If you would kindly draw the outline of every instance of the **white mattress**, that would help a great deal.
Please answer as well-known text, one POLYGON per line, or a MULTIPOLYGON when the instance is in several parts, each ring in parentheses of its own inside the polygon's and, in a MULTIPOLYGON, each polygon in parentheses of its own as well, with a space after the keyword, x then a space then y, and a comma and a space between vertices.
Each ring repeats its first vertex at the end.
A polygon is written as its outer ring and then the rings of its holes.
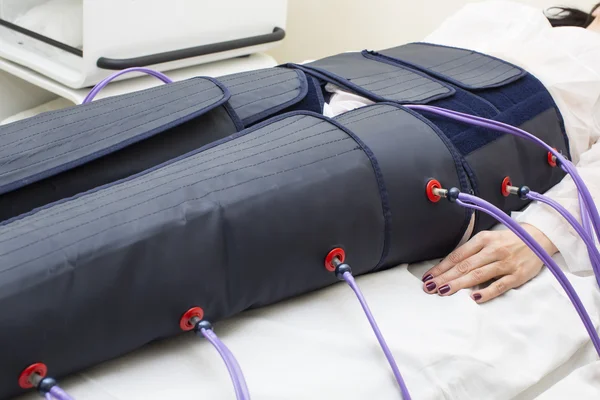
MULTIPOLYGON (((597 399, 600 394, 600 364, 579 318, 548 269, 526 285, 484 305, 476 305, 465 291, 446 298, 426 294, 421 290, 420 275, 433 261, 417 265, 403 266, 357 279, 394 354, 414 399, 531 399, 541 395, 545 400, 558 398, 597 399)), ((388 365, 353 293, 343 282, 330 288, 266 308, 246 312, 233 319, 215 324, 215 331, 237 357, 245 374, 253 399, 399 399, 400 395, 388 365)), ((133 353, 62 380, 60 384, 78 400, 183 399, 234 399, 234 393, 227 371, 217 353, 206 340, 189 333, 149 345, 133 353)), ((598 327, 600 295, 592 277, 580 277, 568 274, 598 327)), ((33 399, 37 395, 33 394, 22 399, 33 399)))

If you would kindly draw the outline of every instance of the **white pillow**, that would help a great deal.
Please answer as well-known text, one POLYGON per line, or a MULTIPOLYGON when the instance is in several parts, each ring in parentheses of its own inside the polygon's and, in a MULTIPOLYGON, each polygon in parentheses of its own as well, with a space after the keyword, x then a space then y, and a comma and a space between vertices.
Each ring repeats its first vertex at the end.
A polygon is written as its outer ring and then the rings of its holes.
POLYGON ((49 0, 44 3, 30 9, 25 13, 16 18, 13 22, 17 25, 79 49, 83 48, 83 0, 49 0))

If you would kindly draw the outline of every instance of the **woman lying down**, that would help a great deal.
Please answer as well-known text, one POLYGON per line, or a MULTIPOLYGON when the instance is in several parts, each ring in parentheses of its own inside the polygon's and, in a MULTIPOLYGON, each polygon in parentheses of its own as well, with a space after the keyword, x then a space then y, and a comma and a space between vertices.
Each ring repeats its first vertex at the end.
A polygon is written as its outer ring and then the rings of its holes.
MULTIPOLYGON (((563 116, 573 159, 595 200, 600 199, 600 119, 600 3, 589 13, 574 9, 557 7, 548 10, 546 17, 535 8, 509 1, 490 1, 468 5, 447 20, 423 41, 437 44, 468 49, 494 56, 520 66, 532 73, 548 88, 563 116)), ((479 303, 488 301, 531 280, 540 272, 544 264, 514 233, 507 231, 482 231, 457 248, 443 260, 425 273, 422 278, 425 293, 449 296, 462 289, 471 288, 494 279, 492 285, 472 291, 472 299, 479 303)), ((534 203, 522 213, 516 215, 517 220, 543 247, 550 255, 561 252, 572 272, 583 273, 592 271, 586 247, 564 219, 546 206, 534 203)), ((371 101, 328 85, 328 89, 332 94, 330 103, 325 108, 324 113, 331 116, 371 103, 371 101)), ((547 193, 575 215, 579 215, 577 191, 571 179, 567 177, 547 193)))
MULTIPOLYGON (((240 276, 235 279, 227 279, 227 285, 212 284, 210 277, 206 271, 215 271, 219 274, 227 269, 218 269, 221 255, 229 253, 220 251, 220 235, 155 235, 155 236, 162 246, 149 246, 138 253, 131 251, 113 263, 107 258, 97 257, 88 264, 98 268, 78 268, 78 278, 89 271, 101 271, 91 286, 90 294, 80 304, 91 304, 102 312, 107 321, 121 321, 116 323, 99 323, 98 313, 92 324, 88 324, 77 331, 77 335, 93 344, 106 343, 106 348, 69 343, 65 344, 62 338, 56 339, 59 345, 68 346, 71 354, 81 353, 86 365, 105 359, 106 355, 116 356, 162 335, 167 336, 177 328, 178 319, 185 310, 178 305, 168 305, 161 299, 167 296, 189 308, 188 299, 196 299, 204 307, 202 296, 210 298, 206 303, 213 314, 231 312, 222 310, 230 303, 236 303, 232 309, 245 307, 245 302, 257 304, 272 302, 270 297, 252 298, 266 286, 277 296, 284 297, 276 290, 287 289, 285 285, 261 285, 259 271, 251 271, 256 277, 252 278, 250 290, 246 292, 244 276, 250 276, 248 264, 232 262, 240 276), (137 324, 130 324, 129 319, 132 313, 120 311, 126 309, 137 310, 138 304, 153 304, 153 312, 140 316, 137 324), (97 293, 104 294, 107 287, 127 288, 111 298, 105 297, 103 302, 97 301, 97 293), (165 251, 164 249, 181 247, 193 242, 194 255, 165 251), (183 296, 179 301, 177 293, 190 292, 189 297, 183 296), (188 265, 193 277, 202 279, 193 279, 186 273, 188 265), (78 346, 85 347, 85 351, 74 351, 78 346), (155 287, 160 290, 147 291, 147 287, 155 287), (162 275, 167 276, 168 271, 169 279, 159 279, 162 275), (127 265, 127 268, 118 269, 122 265, 127 265), (101 276, 107 278, 99 283, 101 276), (239 295, 239 300, 230 300, 239 295), (204 261, 196 264, 195 259, 204 261), (105 338, 114 338, 113 342, 105 338), (84 329, 89 329, 87 336, 84 329)), ((545 84, 561 111, 570 141, 572 158, 596 199, 600 198, 600 143, 595 143, 600 136, 600 24, 600 18, 570 10, 562 11, 548 19, 539 10, 515 3, 502 1, 493 1, 471 4, 453 16, 425 40, 443 45, 472 49, 517 64, 533 74, 545 84), (552 27, 552 25, 567 25, 571 26, 552 27)), ((465 239, 447 258, 423 274, 423 287, 427 293, 449 296, 463 289, 471 288, 492 280, 492 284, 484 288, 479 288, 471 293, 473 300, 479 303, 488 301, 511 289, 526 283, 540 272, 543 263, 511 232, 483 232, 471 238, 472 234, 467 232, 465 239)), ((586 249, 574 233, 564 234, 571 229, 554 213, 537 204, 533 204, 516 218, 549 253, 562 252, 571 270, 582 272, 590 270, 586 249)), ((439 358, 430 355, 422 357, 423 363, 418 365, 419 372, 413 376, 412 386, 426 389, 442 379, 457 381, 456 387, 462 387, 466 380, 472 380, 472 375, 467 373, 459 379, 448 370, 471 372, 479 371, 487 365, 493 365, 487 369, 488 376, 476 381, 475 386, 483 386, 488 389, 492 374, 494 382, 501 368, 494 369, 495 363, 484 364, 489 358, 477 358, 473 351, 475 345, 469 341, 467 358, 455 357, 446 346, 437 346, 443 350, 439 358), (427 384, 417 385, 418 379, 428 380, 427 384), (440 365, 436 375, 434 364, 440 365), (459 359, 454 364, 450 359, 459 359)), ((83 211, 75 210, 79 214, 84 214, 85 208, 91 209, 129 199, 132 203, 114 205, 114 211, 135 214, 126 218, 112 218, 108 223, 139 231, 143 226, 131 217, 140 219, 152 211, 128 205, 139 205, 128 193, 144 193, 144 201, 152 196, 144 192, 158 186, 140 179, 132 184, 122 186, 132 190, 126 194, 116 194, 108 200, 98 200, 99 196, 110 195, 113 191, 95 192, 93 202, 75 201, 67 206, 80 206, 83 211)), ((334 88, 330 88, 334 93, 324 113, 331 116, 370 102, 334 88)), ((578 210, 578 201, 575 189, 570 179, 565 179, 548 193, 575 214, 578 210)), ((185 225, 200 232, 203 226, 220 227, 219 213, 215 212, 215 218, 195 219, 180 218, 178 213, 171 232, 186 232, 178 228, 185 225)), ((82 256, 92 253, 103 246, 95 242, 85 249, 82 245, 75 250, 73 258, 58 256, 55 264, 72 268, 68 263, 73 259, 83 265, 94 257, 82 256)), ((289 282, 292 273, 298 272, 299 282, 306 277, 302 269, 287 269, 286 274, 280 273, 281 282, 289 282)), ((241 239, 239 245, 241 254, 259 253, 241 239)), ((503 349, 522 352, 526 350, 517 339, 503 349)), ((54 359, 63 359, 63 353, 50 349, 54 354, 46 357, 49 365, 53 365, 54 359)), ((78 317, 59 322, 60 326, 55 331, 62 333, 69 322, 79 322, 78 317)), ((81 307, 77 304, 73 306, 72 315, 89 312, 88 307, 81 307)), ((125 247, 129 242, 117 240, 121 237, 111 233, 110 239, 105 236, 102 240, 109 239, 125 247)), ((76 371, 78 360, 72 360, 74 365, 62 368, 64 373, 76 371)), ((85 237, 92 228, 90 224, 77 226, 85 237)), ((538 372, 553 370, 556 366, 546 361, 538 372)), ((79 244, 80 238, 76 234, 68 233, 72 236, 63 240, 79 244)), ((31 330, 28 324, 17 327, 33 335, 39 334, 31 330)), ((429 331, 417 328, 414 333, 419 339, 429 331)), ((31 239, 35 246, 40 241, 33 242, 41 234, 36 231, 32 231, 31 239)), ((514 368, 514 360, 528 359, 513 357, 513 363, 504 364, 505 370, 514 368)), ((275 262, 276 269, 268 270, 270 280, 275 275, 272 271, 284 269, 275 262)), ((114 225, 93 228, 102 234, 114 225)), ((567 354, 565 349, 560 355, 548 357, 554 361, 567 354)), ((433 347, 430 341, 415 340, 414 343, 424 342, 427 347, 433 347)), ((423 304, 435 299, 422 295, 423 304)), ((380 215, 378 191, 375 211, 380 215)), ((52 243, 53 248, 41 248, 40 251, 53 251, 57 244, 52 243)), ((170 180, 164 179, 159 184, 165 186, 171 184, 170 180)), ((156 208, 164 207, 162 200, 154 203, 156 208)), ((92 222, 100 217, 83 215, 92 222)), ((453 328, 448 336, 456 336, 457 331, 453 328)), ((55 285, 52 289, 58 292, 63 286, 55 285)), ((311 320, 318 311, 310 309, 311 320)), ((238 209, 233 214, 240 215, 246 214, 238 209)), ((181 174, 199 175, 186 170, 181 174)), ((247 336, 254 341, 261 335, 247 336)), ((33 258, 37 254, 25 254, 24 257, 33 258)), ((119 233, 124 236, 128 231, 124 228, 119 233)), ((444 335, 435 332, 435 340, 444 335)), ((27 347, 35 340, 25 340, 27 347)), ((76 286, 65 278, 66 285, 76 286)), ((25 223, 38 220, 24 218, 25 223)), ((47 209, 45 215, 52 213, 53 209, 47 209)), ((21 366, 8 365, 15 370, 21 366)), ((172 202, 179 202, 181 198, 174 198, 172 202)), ((14 234, 5 229, 5 235, 14 234)), ((37 309, 37 300, 31 307, 37 309)), ((503 353, 501 359, 510 359, 503 353)), ((158 197, 158 191, 150 193, 158 197)), ((196 175, 189 180, 201 178, 196 175)), ((63 225, 65 230, 73 228, 63 225)), ((232 260, 243 259, 234 256, 232 260)), ((507 338, 502 336, 502 341, 506 342, 507 338)), ((206 206, 213 207, 212 201, 206 206)), ((217 282, 221 276, 215 275, 217 282)), ((523 383, 515 385, 523 388, 523 383)), ((251 230, 243 228, 244 233, 251 230)), ((62 296, 53 296, 60 300, 62 296)), ((286 343, 290 339, 285 335, 286 343)), ((161 366, 161 375, 165 366, 161 366)), ((174 187, 181 187, 177 182, 174 187)), ((404 326, 405 320, 399 322, 404 326)), ((352 359, 347 357, 338 360, 352 359)), ((42 310, 46 316, 50 314, 42 310)))

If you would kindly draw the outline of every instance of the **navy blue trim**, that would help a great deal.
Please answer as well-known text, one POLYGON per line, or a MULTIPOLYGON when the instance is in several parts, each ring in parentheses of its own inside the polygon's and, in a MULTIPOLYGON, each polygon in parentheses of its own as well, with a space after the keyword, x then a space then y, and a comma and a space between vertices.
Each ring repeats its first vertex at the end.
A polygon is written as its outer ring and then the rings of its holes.
POLYGON ((17 181, 14 181, 0 187, 0 195, 20 188, 43 179, 50 177, 79 166, 119 150, 130 145, 146 139, 171 128, 180 125, 213 109, 225 103, 229 100, 230 96, 229 90, 212 77, 197 77, 191 79, 205 79, 214 83, 223 93, 223 97, 219 100, 195 112, 191 113, 184 117, 171 122, 123 141, 91 154, 55 167, 21 179, 17 181))
POLYGON ((386 187, 381 169, 375 155, 369 147, 357 136, 346 127, 337 121, 319 114, 310 113, 332 124, 340 129, 350 136, 361 148, 370 161, 375 175, 380 194, 382 208, 384 220, 384 242, 381 256, 379 261, 373 270, 379 269, 384 263, 389 253, 392 226, 391 221, 392 216, 388 192, 386 187))
POLYGON ((241 131, 241 130, 245 129, 244 123, 242 121, 238 115, 229 102, 229 100, 222 105, 227 113, 233 122, 237 132, 241 131))
POLYGON ((0 222, 0 226, 4 226, 48 208, 70 201, 137 178, 148 174, 159 169, 207 150, 254 132, 266 126, 287 118, 299 115, 311 116, 328 122, 335 126, 350 136, 361 148, 369 159, 374 171, 380 193, 381 200, 384 219, 384 244, 381 258, 375 269, 379 267, 383 262, 389 251, 389 244, 391 233, 391 210, 389 206, 389 202, 387 190, 384 183, 382 174, 375 156, 371 150, 355 135, 345 127, 338 122, 332 119, 316 113, 308 111, 294 111, 292 112, 279 115, 259 123, 247 129, 208 144, 200 148, 133 175, 120 180, 108 183, 85 192, 80 193, 72 197, 53 202, 7 220, 0 222))
MULTIPOLYGON (((473 190, 475 190, 475 183, 470 178, 469 172, 472 172, 466 160, 459 152, 450 140, 434 123, 415 111, 402 106, 397 106, 401 109, 428 125, 436 134, 449 150, 454 161, 457 174, 461 187, 461 191, 469 193, 473 190)), ((460 242, 464 234, 467 230, 471 219, 472 210, 465 208, 465 218, 461 232, 454 246, 455 248, 460 242)))
POLYGON ((561 130, 562 135, 565 143, 565 148, 568 153, 564 155, 568 160, 572 161, 572 157, 570 151, 570 143, 568 135, 567 135, 565 122, 561 112, 553 97, 546 87, 536 76, 531 73, 528 73, 529 76, 534 79, 543 87, 546 92, 548 99, 548 101, 552 106, 555 109, 561 130))
POLYGON ((520 71, 520 73, 502 82, 481 86, 475 86, 469 85, 448 76, 432 70, 415 63, 390 57, 375 51, 370 51, 369 53, 389 60, 402 65, 411 66, 427 73, 454 84, 464 89, 471 90, 482 90, 490 88, 501 87, 509 84, 521 78, 527 74, 525 70, 513 64, 501 59, 485 54, 473 50, 450 46, 447 46, 424 42, 413 42, 407 44, 414 44, 435 47, 452 49, 465 51, 480 55, 495 60, 512 67, 520 71))
POLYGON ((398 101, 382 97, 361 87, 342 77, 321 68, 312 66, 289 63, 285 67, 301 69, 306 73, 326 81, 348 89, 369 99, 376 102, 393 102, 399 104, 426 104, 433 101, 449 97, 455 94, 455 89, 444 82, 439 81, 419 71, 392 63, 366 56, 363 51, 362 56, 374 62, 382 62, 400 69, 409 71, 439 84, 449 91, 443 94, 435 95, 420 101, 398 101))
POLYGON ((274 118, 263 122, 213 142, 187 153, 181 155, 133 175, 102 185, 84 192, 79 193, 74 196, 56 201, 42 206, 25 213, 0 222, 0 226, 6 225, 51 207, 75 200, 83 196, 89 195, 97 192, 126 182, 148 174, 162 168, 217 146, 250 133, 266 125, 268 121, 271 121, 279 117, 274 118))
MULTIPOLYGON (((460 188, 462 192, 471 193, 472 189, 471 182, 469 178, 468 173, 464 168, 464 165, 468 165, 465 159, 458 151, 448 137, 444 135, 440 129, 434 124, 423 116, 415 111, 393 102, 383 102, 381 103, 371 104, 360 108, 360 110, 386 105, 391 106, 403 111, 419 120, 429 126, 447 148, 453 160, 457 176, 460 184, 460 188)), ((460 242, 470 223, 472 211, 470 209, 464 208, 465 218, 455 245, 452 247, 456 247, 460 242)), ((380 265, 382 265, 384 260, 381 261, 380 265)), ((338 115, 338 117, 343 115, 346 113, 338 115)), ((432 178, 436 177, 428 177, 432 178)))
POLYGON ((310 79, 315 88, 320 107, 320 111, 323 112, 325 101, 323 93, 323 89, 322 89, 319 81, 317 78, 310 76, 310 79))
MULTIPOLYGON (((462 124, 467 128, 454 135, 451 140, 456 147, 466 157, 482 148, 491 144, 508 134, 484 127, 479 127, 463 121, 453 121, 457 123, 462 124), (467 146, 472 142, 473 132, 482 132, 476 138, 483 138, 484 141, 478 146, 467 146)), ((554 110, 550 103, 545 103, 538 98, 546 94, 541 92, 535 96, 528 99, 527 102, 529 107, 525 108, 532 114, 519 115, 512 109, 517 108, 523 108, 524 104, 519 104, 490 120, 501 122, 516 127, 520 127, 527 122, 549 110, 554 110)))
MULTIPOLYGON (((463 167, 468 178, 471 186, 471 188, 468 193, 476 196, 480 196, 480 193, 478 185, 478 180, 476 175, 468 162, 463 157, 463 167)), ((480 212, 478 211, 471 210, 471 213, 475 213, 474 230, 477 226, 479 221, 480 216, 480 212)), ((468 224, 469 220, 467 223, 468 224)))
POLYGON ((389 252, 389 244, 391 236, 391 209, 389 203, 389 196, 384 181, 382 173, 377 160, 372 150, 353 133, 347 128, 335 120, 310 111, 295 111, 283 114, 264 121, 238 134, 235 134, 216 142, 209 144, 203 149, 199 149, 202 151, 253 132, 263 127, 277 122, 284 119, 298 115, 302 115, 311 116, 325 121, 333 125, 347 134, 358 144, 369 159, 373 168, 380 194, 381 201, 384 220, 384 241, 382 253, 380 260, 374 269, 379 268, 384 262, 389 252))
MULTIPOLYGON (((338 82, 323 73, 319 72, 319 69, 313 67, 309 68, 303 65, 290 63, 285 65, 286 68, 293 68, 301 70, 306 74, 316 79, 320 79, 322 81, 327 82, 334 83, 341 86, 345 86, 342 82, 338 82)), ((367 93, 367 98, 369 95, 367 93)))
MULTIPOLYGON (((248 126, 254 123, 270 116, 276 113, 301 101, 307 95, 308 91, 308 84, 306 76, 303 71, 296 69, 292 69, 298 76, 300 83, 300 90, 298 95, 293 99, 279 105, 270 108, 264 111, 246 118, 242 121, 244 126, 248 126)), ((257 90, 261 90, 258 87, 257 90)))
MULTIPOLYGON (((443 81, 441 81, 417 69, 414 69, 404 65, 399 65, 396 63, 371 55, 368 50, 362 50, 361 55, 365 58, 373 61, 382 63, 408 71, 427 79, 431 81, 439 84, 450 91, 448 93, 434 96, 432 96, 420 102, 410 102, 410 104, 425 104, 437 100, 447 98, 453 96, 456 92, 455 88, 443 81)), ((404 102, 399 102, 397 103, 401 104, 404 102)))
POLYGON ((470 165, 466 160, 467 159, 461 156, 463 160, 463 167, 468 178, 470 183, 471 189, 469 193, 478 196, 480 193, 478 185, 478 180, 476 175, 470 165))
POLYGON ((565 143, 565 148, 568 154, 562 155, 570 161, 572 161, 572 157, 570 151, 570 143, 569 138, 566 132, 566 128, 565 124, 564 119, 560 111, 553 98, 549 95, 551 98, 552 103, 557 115, 557 116, 561 130, 562 135, 565 143))
POLYGON ((502 112, 497 107, 488 100, 481 96, 475 94, 475 93, 468 91, 465 90, 466 93, 473 96, 478 100, 484 103, 491 108, 496 112, 496 115, 498 115, 502 112))
POLYGON ((475 98, 488 106, 495 111, 496 115, 502 114, 499 108, 495 106, 495 105, 485 98, 476 94, 476 93, 464 89, 459 87, 463 92, 475 98))

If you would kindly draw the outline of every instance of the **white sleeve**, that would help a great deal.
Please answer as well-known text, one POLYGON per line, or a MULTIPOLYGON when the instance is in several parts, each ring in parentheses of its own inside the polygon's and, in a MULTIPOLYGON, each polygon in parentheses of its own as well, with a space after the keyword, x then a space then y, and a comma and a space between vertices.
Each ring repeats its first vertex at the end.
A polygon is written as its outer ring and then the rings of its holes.
MULTIPOLYGON (((592 270, 586 246, 574 230, 557 212, 545 205, 534 202, 523 213, 512 213, 518 222, 532 225, 538 228, 552 241, 564 258, 569 269, 573 272, 583 272, 592 270)), ((595 203, 600 206, 600 142, 597 142, 587 151, 581 155, 581 159, 577 166, 577 170, 589 189, 595 203)), ((579 208, 578 193, 569 175, 545 194, 558 202, 581 221, 579 208)))
POLYGON ((490 0, 481 2, 468 3, 448 18, 433 32, 424 39, 425 42, 470 49, 488 54, 510 56, 515 46, 537 36, 539 32, 550 27, 549 21, 544 17, 541 9, 513 1, 499 0, 490 0))

